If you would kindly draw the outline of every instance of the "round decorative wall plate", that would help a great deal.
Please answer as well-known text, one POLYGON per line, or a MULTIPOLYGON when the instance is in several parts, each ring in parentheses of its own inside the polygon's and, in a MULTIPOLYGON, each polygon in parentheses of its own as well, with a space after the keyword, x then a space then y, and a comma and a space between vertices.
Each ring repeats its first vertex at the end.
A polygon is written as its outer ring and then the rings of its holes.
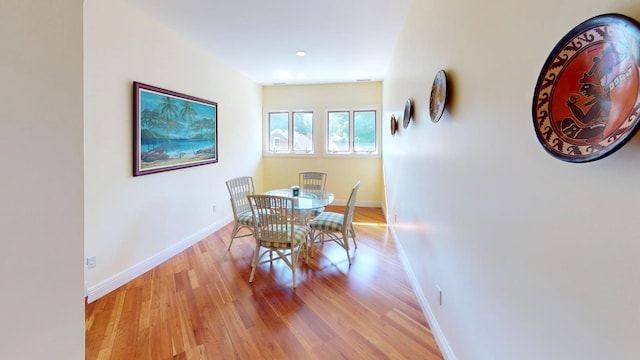
POLYGON ((403 128, 407 128, 413 114, 413 103, 411 99, 408 99, 405 104, 404 112, 403 117, 403 128))
POLYGON ((397 133, 398 129, 398 121, 395 116, 392 113, 390 121, 391 135, 395 135, 397 133))
POLYGON ((431 88, 429 108, 431 120, 435 123, 439 121, 444 111, 446 101, 447 93, 447 81, 446 74, 444 70, 439 70, 436 74, 434 81, 431 88))
POLYGON ((618 14, 604 14, 584 21, 562 38, 548 57, 540 73, 534 93, 532 110, 534 126, 538 139, 548 153, 561 160, 571 162, 587 162, 602 158, 616 151, 632 138, 637 130, 640 117, 640 24, 631 18, 618 14))

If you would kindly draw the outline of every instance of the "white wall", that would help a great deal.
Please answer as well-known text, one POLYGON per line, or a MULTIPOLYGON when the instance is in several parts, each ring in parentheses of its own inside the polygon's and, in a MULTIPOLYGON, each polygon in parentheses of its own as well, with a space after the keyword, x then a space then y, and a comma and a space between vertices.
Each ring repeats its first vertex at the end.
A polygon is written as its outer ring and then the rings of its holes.
POLYGON ((82 62, 82 1, 70 0, 51 2, 18 0, 0 3, 0 76, 2 83, 0 90, 0 149, 3 155, 0 183, 0 240, 2 247, 0 254, 0 346, 3 359, 84 359, 83 243, 82 62))
POLYGON ((602 13, 620 12, 640 20, 640 4, 635 0, 534 1, 530 2, 490 1, 414 1, 388 76, 384 80, 384 108, 387 125, 391 113, 400 114, 407 97, 416 101, 416 121, 393 137, 385 130, 383 167, 390 218, 398 214, 393 230, 433 316, 431 320, 448 357, 467 360, 512 359, 637 359, 640 353, 640 277, 637 205, 640 201, 640 141, 637 137, 611 156, 591 163, 573 164, 554 159, 544 151, 535 134, 531 112, 534 87, 546 57, 561 38, 582 21, 602 13), (428 99, 434 76, 441 67, 450 76, 450 104, 439 124, 431 123, 428 113, 428 99), (443 290, 443 306, 438 305, 436 286, 443 290))
POLYGON ((274 188, 287 187, 298 183, 298 171, 321 171, 327 173, 327 189, 335 193, 335 204, 345 204, 355 183, 360 179, 361 185, 357 199, 357 206, 381 207, 383 189, 382 180, 382 157, 370 158, 342 157, 323 157, 323 132, 325 131, 326 113, 330 110, 356 109, 364 107, 378 109, 382 103, 382 82, 364 82, 358 83, 276 86, 267 86, 263 88, 263 101, 264 111, 293 110, 311 110, 315 111, 314 124, 314 137, 317 145, 317 155, 305 157, 265 156, 263 160, 264 182, 265 188, 274 188))
POLYGON ((97 267, 86 272, 90 301, 155 265, 231 221, 231 210, 225 183, 227 179, 242 175, 254 176, 257 183, 262 184, 260 132, 246 129, 261 128, 261 87, 223 65, 195 45, 189 43, 129 3, 123 0, 107 1, 87 0, 84 7, 85 86, 85 256, 97 256, 97 267), (132 81, 137 81, 213 101, 218 102, 218 139, 219 163, 137 177, 132 176, 132 81), (217 212, 211 211, 214 204, 217 212))

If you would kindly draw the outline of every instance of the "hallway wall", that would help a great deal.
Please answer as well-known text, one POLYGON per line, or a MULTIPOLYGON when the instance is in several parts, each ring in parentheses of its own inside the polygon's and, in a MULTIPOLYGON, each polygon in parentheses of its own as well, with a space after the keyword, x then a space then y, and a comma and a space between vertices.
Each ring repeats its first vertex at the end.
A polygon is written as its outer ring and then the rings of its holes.
POLYGON ((640 176, 640 140, 637 136, 611 156, 591 163, 576 164, 560 161, 547 154, 536 138, 532 116, 532 98, 537 79, 545 60, 559 40, 582 21, 602 13, 619 12, 640 20, 640 3, 631 0, 539 1, 531 2, 489 1, 414 1, 383 90, 385 124, 392 114, 400 116, 407 98, 415 100, 415 120, 393 137, 385 130, 383 164, 389 218, 431 317, 433 327, 450 359, 473 360, 503 360, 634 359, 640 354, 639 263, 640 245, 636 223, 640 176), (434 76, 440 68, 449 74, 450 101, 442 119, 437 124, 430 121, 428 101, 434 76), (437 290, 442 289, 442 306, 437 290))

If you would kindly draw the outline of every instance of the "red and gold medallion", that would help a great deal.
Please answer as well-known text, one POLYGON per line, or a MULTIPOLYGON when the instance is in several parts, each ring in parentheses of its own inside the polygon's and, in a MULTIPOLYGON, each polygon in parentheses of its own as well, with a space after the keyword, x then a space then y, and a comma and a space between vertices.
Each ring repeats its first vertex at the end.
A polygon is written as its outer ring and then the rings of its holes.
POLYGON ((640 117, 640 24, 631 18, 617 14, 608 14, 592 18, 577 26, 560 41, 549 56, 539 76, 533 99, 533 120, 538 139, 547 151, 556 158, 570 162, 585 162, 597 160, 614 152, 630 140, 637 130, 640 117))

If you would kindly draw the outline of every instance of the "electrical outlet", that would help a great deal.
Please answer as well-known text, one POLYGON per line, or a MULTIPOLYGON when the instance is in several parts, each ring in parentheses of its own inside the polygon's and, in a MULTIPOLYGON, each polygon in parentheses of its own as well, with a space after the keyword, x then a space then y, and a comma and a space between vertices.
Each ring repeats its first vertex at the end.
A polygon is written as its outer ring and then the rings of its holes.
POLYGON ((438 298, 438 302, 439 306, 442 306, 443 304, 443 293, 441 289, 437 284, 436 286, 436 293, 438 298))
POLYGON ((92 257, 87 258, 86 263, 87 261, 87 266, 90 270, 91 269, 96 267, 96 260, 97 262, 96 256, 92 256, 92 257))
POLYGON ((397 213, 395 214, 394 215, 394 221, 396 224, 398 220, 398 216, 397 213))
POLYGON ((216 209, 216 205, 214 205, 216 204, 212 205, 212 212, 215 213, 216 209))

